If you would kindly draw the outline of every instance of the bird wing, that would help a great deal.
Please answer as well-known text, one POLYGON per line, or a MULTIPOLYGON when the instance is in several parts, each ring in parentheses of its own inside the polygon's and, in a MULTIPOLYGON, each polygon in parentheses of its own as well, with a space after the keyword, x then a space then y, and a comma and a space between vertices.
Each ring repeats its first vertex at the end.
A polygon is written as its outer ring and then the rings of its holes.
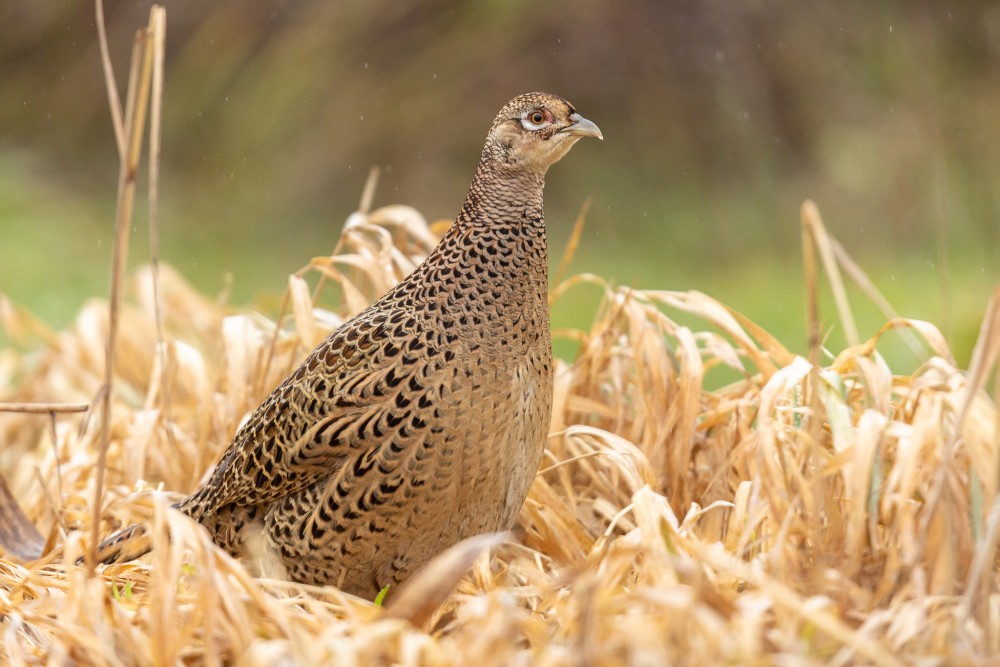
MULTIPOLYGON (((305 360, 299 369, 274 390, 238 431, 207 484, 177 506, 197 520, 226 504, 251 505, 266 504, 297 492, 323 478, 333 475, 346 461, 404 437, 417 407, 425 409, 437 401, 430 394, 440 391, 440 382, 436 381, 443 367, 434 360, 440 350, 427 344, 418 320, 404 313, 390 314, 371 308, 338 329, 305 360)), ((423 420, 416 416, 416 425, 423 426, 423 420)))

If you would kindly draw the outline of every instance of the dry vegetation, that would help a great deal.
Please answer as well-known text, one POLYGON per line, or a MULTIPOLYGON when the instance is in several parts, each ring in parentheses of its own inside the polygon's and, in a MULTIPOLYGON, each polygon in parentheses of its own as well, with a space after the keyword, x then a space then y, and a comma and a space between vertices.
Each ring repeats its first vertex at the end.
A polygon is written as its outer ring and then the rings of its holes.
MULTIPOLYGON (((231 315, 165 267, 160 276, 166 365, 159 361, 150 270, 133 275, 122 310, 102 533, 133 520, 152 521, 156 550, 143 561, 106 567, 94 579, 74 563, 89 536, 100 436, 95 412, 52 417, 17 413, 0 417, 1 469, 30 521, 47 530, 45 556, 33 561, 0 560, 0 655, 11 664, 379 664, 882 664, 981 662, 1000 651, 1000 600, 995 569, 999 445, 995 401, 976 387, 997 344, 996 309, 990 312, 970 374, 956 368, 933 326, 913 322, 931 347, 922 369, 910 377, 894 376, 879 357, 874 340, 844 351, 823 368, 816 368, 722 305, 698 293, 629 291, 583 276, 558 286, 553 298, 572 298, 576 282, 599 283, 606 295, 590 331, 556 332, 581 342, 576 360, 558 365, 553 426, 545 461, 520 517, 521 536, 478 558, 453 592, 450 582, 465 571, 453 562, 434 578, 448 596, 428 618, 413 608, 384 610, 334 591, 251 578, 188 520, 165 507, 202 479, 242 419, 321 337, 410 270, 435 241, 430 229, 413 209, 393 207, 351 217, 334 256, 315 259, 289 282, 289 316, 276 323, 257 313, 231 315), (716 392, 703 389, 704 373, 717 363, 739 369, 745 378, 716 392), (706 323, 703 331, 677 325, 667 312, 693 313, 706 323)), ((91 402, 102 379, 108 305, 96 300, 83 308, 71 329, 55 333, 4 301, 3 324, 13 339, 42 339, 46 349, 29 355, 6 350, 0 358, 0 385, 9 400, 91 402)), ((433 608, 442 592, 431 585, 420 592, 433 608)))
MULTIPOLYGON (((157 122, 155 52, 145 52, 145 79, 136 78, 116 129, 123 164, 112 299, 87 303, 67 331, 52 331, 0 296, 0 322, 15 347, 0 351, 0 396, 13 414, 0 414, 0 470, 12 492, 0 500, 0 660, 6 664, 235 664, 440 665, 988 664, 1000 651, 1000 597, 996 569, 1000 519, 1000 426, 995 395, 1000 331, 1000 290, 988 308, 971 367, 958 369, 941 334, 929 323, 893 319, 876 338, 824 357, 814 300, 811 360, 794 355, 762 329, 703 293, 623 290, 592 276, 578 276, 555 286, 552 299, 572 299, 581 282, 605 293, 590 330, 554 332, 579 342, 577 358, 557 365, 553 423, 545 460, 519 519, 518 533, 458 547, 381 607, 326 589, 252 578, 191 522, 166 507, 203 479, 243 418, 326 334, 409 272, 433 246, 438 230, 410 208, 363 209, 349 219, 336 249, 290 277, 284 314, 275 322, 258 313, 233 314, 164 265, 142 269, 126 281, 122 277, 146 95, 153 86, 152 124, 157 122), (90 571, 73 563, 101 535, 132 521, 149 521, 155 550, 142 560, 90 571), (877 352, 880 336, 891 329, 907 330, 926 362, 911 376, 896 376, 877 352), (738 381, 710 392, 704 378, 716 366, 729 367, 738 381)), ((804 207, 806 281, 816 297, 816 253, 825 265, 849 339, 856 339, 837 266, 874 295, 859 269, 824 231, 814 207, 804 207)))

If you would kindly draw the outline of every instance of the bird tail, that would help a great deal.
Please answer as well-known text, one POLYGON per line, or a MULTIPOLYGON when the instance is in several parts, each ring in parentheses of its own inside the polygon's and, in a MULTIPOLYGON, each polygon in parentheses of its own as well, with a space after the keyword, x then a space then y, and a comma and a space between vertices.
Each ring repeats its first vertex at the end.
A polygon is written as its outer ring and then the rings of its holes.
MULTIPOLYGON (((117 562, 124 562, 136 559, 151 551, 151 543, 146 527, 141 524, 135 524, 118 532, 104 540, 98 546, 96 552, 96 559, 99 564, 109 564, 117 562)), ((83 563, 86 559, 82 556, 76 560, 78 565, 83 563)))
MULTIPOLYGON (((97 563, 104 564, 134 560, 151 551, 152 545, 147 526, 140 524, 134 524, 101 541, 97 548, 96 555, 97 563)), ((203 521, 206 509, 206 505, 200 492, 172 505, 172 508, 180 511, 197 521, 203 521)), ((80 556, 76 562, 80 566, 85 560, 85 556, 80 556)))

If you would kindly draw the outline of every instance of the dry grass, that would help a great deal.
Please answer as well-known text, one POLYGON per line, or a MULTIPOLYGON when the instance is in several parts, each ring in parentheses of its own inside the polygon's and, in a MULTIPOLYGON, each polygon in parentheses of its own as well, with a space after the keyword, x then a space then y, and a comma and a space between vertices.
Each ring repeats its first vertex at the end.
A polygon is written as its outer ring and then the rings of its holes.
MULTIPOLYGON (((927 362, 912 377, 895 376, 878 355, 875 338, 844 351, 819 369, 703 293, 630 291, 589 276, 574 277, 553 291, 554 298, 571 298, 578 283, 600 284, 606 295, 589 331, 560 332, 581 342, 578 358, 557 368, 553 430, 545 459, 519 520, 522 536, 477 559, 452 592, 452 569, 437 577, 447 596, 419 628, 393 613, 331 590, 253 579, 167 503, 197 486, 245 416, 324 335, 412 269, 435 241, 430 229, 412 208, 391 207, 351 217, 335 256, 317 258, 289 280, 289 315, 279 325, 256 313, 231 315, 163 265, 160 291, 169 373, 162 372, 150 270, 133 275, 121 310, 102 534, 133 520, 151 521, 155 551, 143 561, 106 567, 95 579, 73 563, 89 537, 101 433, 96 417, 66 412, 51 422, 36 414, 0 415, 0 468, 27 515, 47 540, 44 557, 24 564, 0 559, 0 656, 10 664, 481 664, 904 664, 985 663, 1000 651, 1000 596, 997 591, 998 465, 1000 458, 996 404, 981 388, 995 363, 1000 313, 995 299, 970 373, 955 368, 943 340, 930 324, 897 320, 928 339, 927 362), (703 389, 704 373, 717 364, 738 368, 744 379, 715 392, 703 389), (696 315, 706 324, 703 331, 677 325, 669 315, 675 310, 696 315), (318 279, 338 291, 309 289, 318 279), (169 388, 170 418, 161 409, 169 388)), ((102 383, 109 321, 106 303, 87 303, 69 330, 52 332, 6 301, 0 302, 4 326, 12 340, 44 340, 42 352, 0 354, 0 389, 7 400, 88 403, 102 383)))

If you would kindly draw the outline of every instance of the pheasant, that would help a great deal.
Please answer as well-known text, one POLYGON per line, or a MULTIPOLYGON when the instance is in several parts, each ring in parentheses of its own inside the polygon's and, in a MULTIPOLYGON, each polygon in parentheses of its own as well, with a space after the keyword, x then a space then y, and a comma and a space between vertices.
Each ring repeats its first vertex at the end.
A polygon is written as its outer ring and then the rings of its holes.
MULTIPOLYGON (((334 585, 349 593, 371 598, 386 586, 397 584, 438 553, 467 537, 512 526, 540 464, 550 421, 553 387, 553 369, 547 293, 547 254, 542 204, 545 172, 582 137, 603 138, 600 129, 557 95, 533 93, 517 96, 502 108, 492 125, 466 199, 453 225, 421 265, 376 302, 336 330, 257 408, 239 430, 206 484, 174 507, 207 527, 215 542, 262 575, 319 585, 334 585)), ((100 543, 96 556, 103 564, 136 558, 150 550, 143 526, 135 524, 100 543)))

